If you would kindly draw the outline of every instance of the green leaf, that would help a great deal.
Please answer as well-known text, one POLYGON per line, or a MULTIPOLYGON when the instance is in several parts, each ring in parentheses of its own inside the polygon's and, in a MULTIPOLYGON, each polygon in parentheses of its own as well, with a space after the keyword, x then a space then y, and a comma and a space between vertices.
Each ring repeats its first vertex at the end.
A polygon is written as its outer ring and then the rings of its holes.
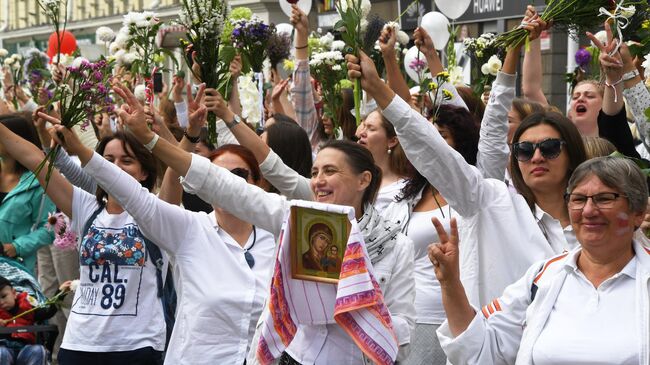
POLYGON ((644 113, 645 115, 647 120, 645 121, 648 122, 650 121, 650 108, 647 108, 644 113))
POLYGON ((228 45, 224 46, 222 46, 219 53, 219 58, 220 58, 222 62, 229 65, 235 57, 236 55, 236 51, 235 47, 228 45))

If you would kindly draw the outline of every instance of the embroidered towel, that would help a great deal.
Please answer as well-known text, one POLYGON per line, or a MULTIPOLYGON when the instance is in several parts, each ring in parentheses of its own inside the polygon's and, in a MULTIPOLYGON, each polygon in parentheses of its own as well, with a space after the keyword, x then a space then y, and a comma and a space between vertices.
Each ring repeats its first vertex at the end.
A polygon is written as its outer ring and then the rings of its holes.
POLYGON ((351 230, 341 267, 341 271, 338 285, 293 279, 291 274, 290 249, 291 215, 287 212, 279 240, 279 248, 270 288, 269 303, 269 310, 263 324, 261 336, 257 350, 257 358, 264 365, 269 364, 281 355, 294 338, 299 324, 304 325, 320 325, 337 323, 345 330, 364 354, 378 364, 393 364, 397 356, 398 346, 388 309, 384 303, 383 294, 372 272, 372 266, 361 234, 354 215, 354 209, 350 207, 303 201, 293 201, 292 205, 338 213, 346 214, 351 224, 351 230))

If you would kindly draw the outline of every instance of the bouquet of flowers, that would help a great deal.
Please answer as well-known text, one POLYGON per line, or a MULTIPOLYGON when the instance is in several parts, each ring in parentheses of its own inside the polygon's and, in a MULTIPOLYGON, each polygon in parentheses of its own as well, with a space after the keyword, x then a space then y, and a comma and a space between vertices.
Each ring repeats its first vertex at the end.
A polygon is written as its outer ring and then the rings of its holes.
MULTIPOLYGON (((343 103, 340 80, 345 79, 347 75, 347 70, 345 66, 345 61, 342 53, 342 49, 336 49, 332 48, 332 50, 323 52, 313 53, 309 63, 311 73, 315 79, 319 80, 322 86, 322 95, 324 102, 324 113, 331 118, 334 124, 334 129, 338 128, 337 113, 343 103)), ((338 47, 344 45, 335 45, 338 47)))
MULTIPOLYGON (((210 88, 217 88, 225 98, 228 94, 225 91, 230 80, 229 63, 224 62, 220 59, 221 37, 224 27, 224 22, 228 15, 228 7, 225 1, 221 0, 182 0, 180 22, 187 30, 187 39, 183 43, 187 47, 186 58, 188 65, 193 65, 192 52, 196 54, 195 59, 199 66, 200 74, 195 74, 196 78, 202 80, 210 88)), ((212 143, 216 143, 216 115, 208 112, 208 140, 212 143)))
POLYGON ((241 19, 233 21, 233 30, 231 36, 231 41, 241 54, 243 65, 242 72, 247 71, 249 66, 253 72, 258 73, 262 72, 263 68, 263 63, 267 56, 268 52, 268 43, 270 38, 275 32, 275 27, 264 23, 259 17, 254 16, 249 20, 241 19))
MULTIPOLYGON (((334 26, 334 29, 341 31, 341 36, 351 54, 359 55, 359 50, 363 47, 363 31, 368 24, 366 19, 370 12, 371 5, 369 0, 335 0, 336 7, 337 11, 341 18, 334 26)), ((361 94, 362 92, 359 79, 355 79, 353 96, 354 94, 355 116, 357 125, 361 124, 361 116, 360 112, 361 100, 361 94)))
MULTIPOLYGON (((392 28, 396 34, 395 53, 398 63, 399 64, 403 63, 401 58, 403 54, 402 52, 410 41, 408 34, 401 30, 399 23, 391 21, 384 24, 382 28, 392 28)), ((374 44, 370 53, 369 52, 369 56, 375 64, 378 73, 381 77, 385 71, 385 67, 383 58, 380 48, 378 39, 374 44)))
POLYGON ((291 55, 291 40, 288 34, 282 33, 273 33, 270 37, 268 41, 267 48, 267 52, 271 67, 276 67, 283 60, 289 59, 291 55))
MULTIPOLYGON (((101 60, 95 63, 91 63, 84 59, 77 58, 71 67, 66 67, 65 78, 56 90, 52 102, 59 102, 59 109, 61 124, 69 129, 79 124, 83 130, 89 126, 94 116, 97 111, 112 112, 114 106, 109 87, 112 76, 112 62, 101 60)), ((61 146, 57 146, 51 150, 35 171, 36 176, 49 161, 45 187, 46 190, 54 165, 54 161, 61 146)))
POLYGON ((170 50, 157 47, 155 41, 158 31, 162 24, 156 14, 148 11, 143 12, 130 12, 124 16, 123 25, 128 35, 126 43, 126 48, 135 50, 136 59, 131 62, 131 69, 132 73, 143 76, 147 80, 151 78, 151 74, 156 66, 161 66, 164 61, 164 56, 168 55, 175 64, 176 60, 170 50))
MULTIPOLYGON (((22 81, 21 77, 23 73, 23 67, 24 61, 23 57, 19 54, 13 54, 12 56, 5 58, 3 62, 4 66, 8 68, 10 72, 12 83, 15 87, 19 87, 22 81)), ((15 110, 18 110, 18 104, 17 97, 15 92, 13 92, 12 104, 13 104, 15 110)))
POLYGON ((498 46, 496 42, 497 36, 492 33, 485 33, 476 38, 466 38, 463 42, 466 54, 471 58, 472 62, 475 66, 473 70, 473 76, 480 77, 480 81, 474 85, 474 93, 478 96, 482 95, 486 85, 488 85, 495 79, 496 72, 490 74, 490 70, 494 70, 498 71, 501 67, 496 68, 497 60, 501 60, 505 54, 504 49, 498 46))
POLYGON ((599 80, 600 76, 600 66, 598 61, 600 50, 594 46, 590 46, 586 47, 582 47, 575 53, 574 57, 577 65, 574 71, 566 74, 566 80, 570 85, 571 93, 578 82, 588 78, 599 80))
MULTIPOLYGON (((578 35, 600 26, 604 20, 603 16, 615 21, 617 30, 621 33, 630 24, 637 22, 634 18, 637 9, 647 9, 648 5, 646 0, 597 0, 546 0, 546 7, 540 18, 545 21, 553 21, 553 25, 567 30, 569 34, 578 35)), ((496 41, 498 46, 508 48, 519 45, 527 39, 529 33, 520 26, 514 29, 499 35, 496 41)), ((642 17, 645 11, 639 12, 636 17, 642 17)))
POLYGON ((68 4, 67 0, 37 0, 37 3, 47 18, 52 21, 57 38, 57 42, 56 46, 57 54, 55 61, 58 62, 60 55, 60 46, 62 39, 62 34, 65 30, 67 25, 67 20, 68 4), (63 24, 61 24, 61 19, 63 19, 63 24))
POLYGON ((48 68, 49 58, 46 54, 36 49, 32 49, 27 53, 23 69, 23 78, 28 84, 31 95, 36 99, 39 91, 44 85, 46 81, 51 78, 51 74, 48 68))
POLYGON ((253 17, 253 13, 251 9, 247 7, 235 7, 230 13, 228 19, 230 20, 224 23, 223 30, 221 36, 221 42, 224 44, 230 44, 231 42, 232 33, 235 27, 236 22, 240 20, 249 20, 253 17))

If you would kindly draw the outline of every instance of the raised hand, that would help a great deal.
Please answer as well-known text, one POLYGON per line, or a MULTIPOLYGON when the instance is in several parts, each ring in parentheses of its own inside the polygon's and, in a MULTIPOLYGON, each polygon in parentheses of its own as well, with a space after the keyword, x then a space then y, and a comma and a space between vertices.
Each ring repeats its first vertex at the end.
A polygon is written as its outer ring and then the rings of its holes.
POLYGON ((386 27, 382 31, 378 39, 379 43, 380 50, 383 56, 385 57, 389 56, 394 57, 395 51, 395 45, 397 41, 397 34, 396 30, 392 27, 386 27))
POLYGON ((155 135, 149 129, 146 122, 147 117, 143 107, 130 90, 122 85, 114 85, 113 90, 117 94, 122 98, 125 103, 116 112, 123 124, 127 126, 129 130, 136 138, 140 143, 145 144, 149 143, 155 135))
POLYGON ((221 95, 217 90, 211 88, 205 89, 205 105, 208 111, 215 113, 219 118, 223 120, 228 121, 232 120, 232 112, 229 110, 228 105, 221 95))
POLYGON ((203 102, 205 95, 205 84, 201 84, 199 88, 195 97, 192 94, 191 87, 188 83, 187 87, 188 103, 188 121, 189 125, 188 128, 190 134, 193 135, 199 134, 201 129, 204 125, 207 114, 207 109, 203 102))
POLYGON ((427 54, 432 52, 436 52, 435 46, 431 38, 426 31, 422 27, 417 27, 414 33, 414 43, 422 53, 427 54))
POLYGON ((532 41, 539 38, 542 31, 547 30, 550 26, 552 22, 547 22, 541 19, 534 6, 528 5, 524 18, 520 26, 529 32, 528 39, 532 41))
POLYGON ((52 139, 63 148, 71 155, 76 155, 80 157, 86 152, 90 151, 91 156, 92 152, 82 144, 75 132, 62 125, 60 120, 42 112, 37 112, 37 117, 51 123, 54 126, 48 130, 52 139))
POLYGON ((455 217, 450 220, 450 227, 451 235, 448 234, 438 219, 434 217, 432 221, 441 242, 429 245, 428 252, 429 258, 433 264, 436 276, 441 285, 452 284, 460 282, 459 263, 459 243, 457 223, 455 217))
POLYGON ((291 4, 292 10, 290 22, 298 33, 307 33, 309 29, 308 16, 295 4, 291 4))
POLYGON ((173 100, 175 103, 179 103, 183 101, 183 97, 182 95, 183 89, 185 86, 185 82, 183 78, 177 75, 175 75, 172 80, 172 96, 173 100))
POLYGON ((373 91, 372 88, 378 83, 382 83, 373 61, 362 51, 359 52, 359 57, 354 56, 352 53, 345 56, 347 63, 348 75, 351 80, 356 79, 360 79, 362 88, 372 95, 373 91))
POLYGON ((236 79, 241 75, 242 67, 241 55, 237 54, 233 59, 230 64, 229 66, 229 70, 231 74, 231 79, 236 79))
POLYGON ((600 51, 599 62, 607 77, 607 82, 611 84, 620 80, 623 74, 623 62, 621 54, 618 51, 620 40, 614 38, 611 28, 608 22, 605 22, 605 29, 607 36, 607 42, 605 45, 597 39, 592 33, 588 32, 586 33, 588 37, 600 51))
POLYGON ((274 102, 279 101, 283 95, 285 95, 286 92, 288 88, 290 80, 286 79, 281 81, 276 85, 274 86, 271 97, 274 102))

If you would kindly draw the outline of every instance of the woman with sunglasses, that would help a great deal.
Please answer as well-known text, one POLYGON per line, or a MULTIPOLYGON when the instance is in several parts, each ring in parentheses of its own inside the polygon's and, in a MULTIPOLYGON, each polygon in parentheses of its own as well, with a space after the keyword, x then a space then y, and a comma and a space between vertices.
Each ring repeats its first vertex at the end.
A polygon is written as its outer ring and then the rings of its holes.
POLYGON ((571 172, 586 158, 580 135, 572 123, 560 115, 552 113, 538 114, 525 120, 519 127, 513 139, 514 146, 511 161, 515 185, 524 195, 511 193, 505 182, 484 178, 478 170, 470 165, 446 143, 434 126, 396 95, 381 81, 371 60, 363 53, 361 59, 348 55, 348 69, 350 78, 360 78, 363 88, 373 96, 383 111, 384 116, 395 126, 398 136, 410 160, 416 168, 438 190, 460 217, 460 233, 464 243, 461 247, 461 275, 472 305, 481 305, 502 292, 505 287, 519 278, 532 263, 575 246, 575 239, 568 225, 568 213, 562 195, 571 172))
POLYGON ((572 226, 580 245, 571 251, 532 264, 525 274, 482 310, 476 310, 469 304, 458 274, 459 233, 453 224, 449 237, 439 223, 435 222, 442 243, 429 246, 429 254, 443 287, 443 295, 448 321, 438 332, 443 347, 453 364, 624 364, 650 364, 650 250, 634 238, 644 217, 648 198, 647 178, 632 160, 608 156, 595 158, 579 165, 568 182, 565 196, 572 226))

